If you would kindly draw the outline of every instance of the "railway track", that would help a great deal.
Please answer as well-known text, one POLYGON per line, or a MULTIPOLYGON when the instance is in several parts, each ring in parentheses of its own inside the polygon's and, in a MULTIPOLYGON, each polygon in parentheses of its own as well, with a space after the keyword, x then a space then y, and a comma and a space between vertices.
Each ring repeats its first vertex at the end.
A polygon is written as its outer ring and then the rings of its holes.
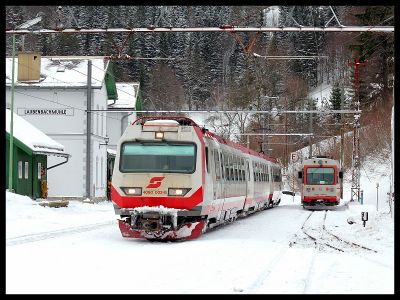
POLYGON ((320 248, 327 247, 335 250, 341 252, 348 252, 357 249, 364 249, 364 250, 377 253, 377 251, 375 250, 355 242, 346 240, 339 236, 331 232, 327 229, 325 224, 328 211, 326 210, 322 212, 311 211, 303 224, 301 228, 303 233, 314 243, 316 248, 320 248), (312 227, 308 225, 311 219, 312 218, 318 218, 322 220, 318 222, 318 227, 314 226, 312 227))
POLYGON ((62 229, 37 233, 8 238, 6 240, 6 246, 12 246, 22 244, 39 241, 53 238, 57 238, 69 234, 74 234, 79 233, 96 230, 105 226, 115 225, 115 221, 109 221, 87 225, 73 227, 62 229))

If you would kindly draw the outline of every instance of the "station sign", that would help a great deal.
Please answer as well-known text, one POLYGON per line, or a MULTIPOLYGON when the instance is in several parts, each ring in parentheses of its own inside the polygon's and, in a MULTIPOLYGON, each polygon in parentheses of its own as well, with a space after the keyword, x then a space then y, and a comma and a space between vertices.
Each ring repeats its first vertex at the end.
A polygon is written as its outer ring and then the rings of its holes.
POLYGON ((299 158, 298 154, 296 152, 292 152, 294 153, 291 153, 291 161, 293 162, 297 162, 299 158))
POLYGON ((70 108, 18 108, 17 111, 18 115, 58 115, 73 116, 74 114, 74 110, 70 108))

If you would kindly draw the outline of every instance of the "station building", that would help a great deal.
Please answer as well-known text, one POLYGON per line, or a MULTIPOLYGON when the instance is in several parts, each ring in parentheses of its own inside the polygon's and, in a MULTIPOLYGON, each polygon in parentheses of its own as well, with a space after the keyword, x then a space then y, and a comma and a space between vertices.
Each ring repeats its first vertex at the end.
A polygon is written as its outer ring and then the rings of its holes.
MULTIPOLYGON (((112 62, 101 57, 42 57, 37 53, 21 53, 15 58, 14 69, 14 113, 26 120, 42 131, 48 136, 65 147, 65 152, 70 154, 69 162, 48 171, 47 178, 50 187, 48 199, 79 199, 102 200, 107 198, 107 149, 109 142, 108 133, 112 136, 112 142, 118 137, 113 134, 118 128, 118 135, 121 130, 121 123, 128 120, 117 119, 125 115, 107 114, 108 103, 118 103, 118 90, 112 70, 112 62), (107 125, 108 120, 115 120, 111 124, 107 125)), ((11 107, 12 71, 12 57, 6 57, 6 107, 11 107)), ((53 165, 60 163, 58 157, 50 156, 47 163, 53 165)))

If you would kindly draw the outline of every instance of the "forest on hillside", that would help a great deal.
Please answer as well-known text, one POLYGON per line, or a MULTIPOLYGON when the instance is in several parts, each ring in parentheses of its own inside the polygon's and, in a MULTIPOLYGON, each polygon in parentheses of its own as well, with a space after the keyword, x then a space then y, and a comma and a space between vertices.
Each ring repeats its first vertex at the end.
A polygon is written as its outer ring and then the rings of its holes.
MULTIPOLYGON (((354 32, 282 32, 257 34, 253 33, 239 33, 235 36, 227 33, 193 32, 187 33, 83 34, 55 34, 27 35, 22 46, 21 39, 17 40, 18 50, 37 51, 44 56, 55 55, 78 56, 125 54, 137 59, 113 62, 113 73, 117 82, 140 82, 143 109, 153 110, 200 109, 263 110, 283 109, 292 110, 303 110, 316 109, 318 100, 307 97, 310 90, 325 83, 333 87, 331 97, 317 109, 352 109, 354 94, 354 68, 348 63, 358 59, 367 62, 360 70, 360 101, 363 112, 362 123, 365 127, 377 118, 384 123, 381 128, 387 128, 385 116, 391 110, 394 69, 394 33, 354 32), (316 56, 316 59, 295 59, 277 60, 263 58, 276 55, 295 56, 316 56)), ((340 25, 385 26, 394 26, 394 6, 179 6, 6 6, 6 28, 13 28, 38 15, 42 16, 42 21, 35 26, 39 28, 122 28, 145 27, 214 27, 227 26, 250 27, 275 26, 336 26, 340 25)), ((262 130, 270 132, 308 132, 312 122, 313 132, 321 136, 338 134, 342 123, 351 123, 352 115, 298 114, 285 114, 279 115, 238 113, 226 114, 223 118, 211 116, 207 121, 211 128, 226 137, 231 137, 232 133, 262 130)), ((304 137, 290 137, 286 142, 286 148, 276 145, 272 154, 277 156, 288 151, 307 146, 309 139, 304 137)), ((258 149, 264 139, 255 135, 250 142, 252 148, 258 149)), ((11 37, 6 35, 6 55, 11 55, 11 37)), ((245 138, 239 135, 236 140, 245 143, 245 138)), ((344 130, 351 131, 351 125, 344 130)))

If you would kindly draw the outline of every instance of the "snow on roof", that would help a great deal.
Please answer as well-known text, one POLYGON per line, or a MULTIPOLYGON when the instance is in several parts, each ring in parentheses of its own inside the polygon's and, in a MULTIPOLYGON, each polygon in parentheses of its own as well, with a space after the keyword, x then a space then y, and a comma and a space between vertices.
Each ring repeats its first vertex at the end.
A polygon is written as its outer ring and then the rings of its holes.
POLYGON ((116 154, 116 150, 108 148, 107 147, 107 152, 110 154, 115 156, 116 154))
POLYGON ((158 119, 154 120, 150 120, 145 122, 144 126, 149 125, 174 125, 178 126, 179 124, 180 123, 175 120, 158 119))
MULTIPOLYGON (((15 65, 14 78, 16 86, 52 87, 83 87, 87 86, 87 61, 90 59, 79 59, 72 57, 41 57, 41 78, 39 82, 21 82, 17 81, 18 73, 18 58, 15 58, 15 65)), ((93 59, 91 57, 92 65, 92 87, 96 88, 101 88, 105 75, 106 68, 108 63, 104 63, 104 59, 99 58, 93 59)), ((12 58, 8 57, 6 60, 6 85, 11 85, 12 71, 12 58)))
POLYGON ((136 104, 137 95, 139 87, 139 83, 135 82, 121 82, 116 84, 117 91, 118 95, 118 99, 114 103, 109 105, 109 107, 114 108, 135 108, 136 104))
MULTIPOLYGON (((44 152, 58 154, 65 154, 63 145, 55 141, 51 138, 38 129, 30 123, 21 117, 14 113, 13 122, 13 136, 20 141, 30 148, 34 152, 44 152)), ((8 109, 6 109, 6 132, 10 133, 10 127, 11 111, 8 109)))

